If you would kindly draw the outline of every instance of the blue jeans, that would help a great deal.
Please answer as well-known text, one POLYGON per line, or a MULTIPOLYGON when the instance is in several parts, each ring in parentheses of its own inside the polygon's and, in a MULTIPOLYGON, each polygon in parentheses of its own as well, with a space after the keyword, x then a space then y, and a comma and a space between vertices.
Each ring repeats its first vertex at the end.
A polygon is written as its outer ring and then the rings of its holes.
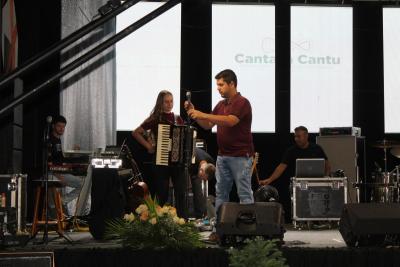
POLYGON ((54 175, 50 173, 49 175, 51 179, 57 180, 61 180, 64 184, 66 186, 73 188, 73 190, 68 193, 64 195, 62 200, 65 205, 67 204, 79 196, 83 183, 83 178, 81 177, 70 174, 56 174, 54 175), (60 179, 59 176, 63 177, 60 179))
POLYGON ((75 176, 71 174, 64 174, 64 181, 66 185, 66 186, 71 187, 74 189, 68 193, 63 197, 63 201, 64 203, 68 203, 70 202, 79 196, 83 183, 83 178, 81 177, 75 176))
POLYGON ((249 204, 254 203, 253 193, 251 187, 251 175, 252 157, 240 157, 222 156, 218 156, 216 164, 216 197, 215 208, 218 214, 221 205, 225 202, 229 202, 229 195, 232 188, 233 182, 235 182, 237 188, 237 192, 240 200, 240 203, 245 204, 249 204))

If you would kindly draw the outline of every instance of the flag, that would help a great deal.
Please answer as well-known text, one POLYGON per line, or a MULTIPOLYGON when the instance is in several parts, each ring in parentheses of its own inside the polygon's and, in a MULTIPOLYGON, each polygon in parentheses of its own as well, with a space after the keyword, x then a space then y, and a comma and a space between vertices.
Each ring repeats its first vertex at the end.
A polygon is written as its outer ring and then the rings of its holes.
POLYGON ((2 21, 1 26, 2 30, 1 37, 1 73, 4 74, 9 72, 16 68, 18 63, 18 35, 16 19, 15 5, 14 0, 2 0, 2 21))

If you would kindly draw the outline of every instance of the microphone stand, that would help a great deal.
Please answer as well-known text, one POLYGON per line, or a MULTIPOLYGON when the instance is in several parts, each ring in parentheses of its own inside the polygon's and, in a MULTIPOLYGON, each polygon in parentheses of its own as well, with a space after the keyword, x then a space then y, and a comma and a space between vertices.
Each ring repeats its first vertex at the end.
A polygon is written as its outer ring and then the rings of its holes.
POLYGON ((189 196, 190 176, 189 169, 190 167, 192 155, 191 154, 191 147, 193 143, 193 135, 192 137, 193 132, 192 128, 190 124, 186 124, 185 127, 185 137, 184 158, 184 178, 186 182, 185 199, 185 206, 187 206, 183 209, 187 211, 189 207, 189 196))
MULTIPOLYGON (((48 211, 49 207, 49 206, 48 184, 49 180, 48 163, 51 146, 50 141, 50 124, 48 121, 44 132, 43 143, 43 179, 42 183, 44 183, 45 191, 45 221, 42 242, 38 242, 34 244, 42 244, 47 245, 49 241, 48 235, 49 217, 48 211)), ((62 237, 67 241, 72 244, 72 241, 63 234, 57 231, 59 235, 59 237, 62 237)), ((52 240, 59 238, 57 237, 52 240)), ((34 238, 35 236, 31 237, 34 238)))
MULTIPOLYGON (((185 126, 185 131, 184 160, 184 178, 186 182, 185 199, 185 209, 186 211, 189 207, 189 188, 191 183, 191 179, 190 175, 189 170, 191 163, 193 150, 194 140, 194 134, 195 130, 192 126, 192 120, 188 114, 186 119, 185 126)), ((191 100, 190 101, 191 96, 190 92, 189 90, 186 94, 187 100, 190 104, 191 100)))
MULTIPOLYGON (((38 242, 34 244, 42 244, 47 245, 48 243, 48 206, 49 202, 48 191, 48 160, 50 151, 50 137, 49 139, 50 131, 50 123, 47 122, 46 125, 43 136, 42 158, 42 170, 43 174, 42 181, 42 186, 44 182, 45 192, 44 191, 45 202, 45 220, 43 236, 42 242, 38 242)), ((33 238, 37 235, 35 234, 36 235, 31 238, 33 238)))

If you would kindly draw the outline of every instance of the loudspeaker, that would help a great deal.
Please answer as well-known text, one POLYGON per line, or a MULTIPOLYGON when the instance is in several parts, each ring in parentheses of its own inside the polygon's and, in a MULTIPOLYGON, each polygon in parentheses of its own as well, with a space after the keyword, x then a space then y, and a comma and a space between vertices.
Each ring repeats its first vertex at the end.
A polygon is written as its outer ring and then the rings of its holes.
POLYGON ((316 136, 316 143, 323 148, 331 165, 332 172, 338 169, 344 170, 345 175, 349 184, 347 192, 347 203, 358 203, 357 193, 357 189, 351 185, 357 182, 365 177, 366 170, 365 137, 359 137, 347 135, 335 135, 331 136, 316 136))
POLYGON ((262 236, 269 239, 277 238, 278 239, 283 240, 284 230, 283 226, 284 220, 282 207, 280 203, 272 202, 256 202, 253 204, 243 204, 228 202, 222 205, 218 213, 218 220, 216 227, 216 231, 221 240, 221 243, 225 243, 226 238, 230 236, 240 236, 244 237, 249 236, 262 236))
POLYGON ((89 225, 90 232, 95 239, 102 239, 106 229, 106 222, 115 218, 123 218, 125 202, 125 196, 121 181, 118 173, 118 169, 106 168, 94 168, 92 175, 91 200, 91 207, 89 225))
POLYGON ((389 244, 398 243, 400 235, 400 203, 353 203, 351 204, 346 204, 343 209, 339 225, 339 230, 343 238, 347 245, 352 247, 359 246, 379 246, 389 244))

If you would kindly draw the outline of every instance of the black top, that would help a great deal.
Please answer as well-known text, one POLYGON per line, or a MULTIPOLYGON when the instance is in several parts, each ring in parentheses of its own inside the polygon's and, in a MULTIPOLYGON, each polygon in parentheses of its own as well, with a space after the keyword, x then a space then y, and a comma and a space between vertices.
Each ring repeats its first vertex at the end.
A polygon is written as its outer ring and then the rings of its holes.
POLYGON ((54 164, 60 164, 65 161, 62 150, 61 141, 61 139, 56 137, 55 136, 51 134, 49 139, 50 147, 50 153, 48 161, 53 163, 54 164))
POLYGON ((309 143, 309 145, 307 148, 303 149, 297 146, 296 145, 289 148, 285 153, 281 162, 287 165, 288 165, 288 173, 292 178, 295 174, 296 162, 296 159, 303 158, 323 158, 326 160, 328 159, 326 155, 321 146, 318 145, 313 143, 309 143))
POLYGON ((216 164, 214 160, 207 152, 200 148, 195 147, 194 150, 195 159, 195 163, 193 164, 192 165, 190 169, 190 174, 192 175, 196 175, 198 172, 198 170, 200 162, 204 160, 205 161, 208 163, 216 164))

